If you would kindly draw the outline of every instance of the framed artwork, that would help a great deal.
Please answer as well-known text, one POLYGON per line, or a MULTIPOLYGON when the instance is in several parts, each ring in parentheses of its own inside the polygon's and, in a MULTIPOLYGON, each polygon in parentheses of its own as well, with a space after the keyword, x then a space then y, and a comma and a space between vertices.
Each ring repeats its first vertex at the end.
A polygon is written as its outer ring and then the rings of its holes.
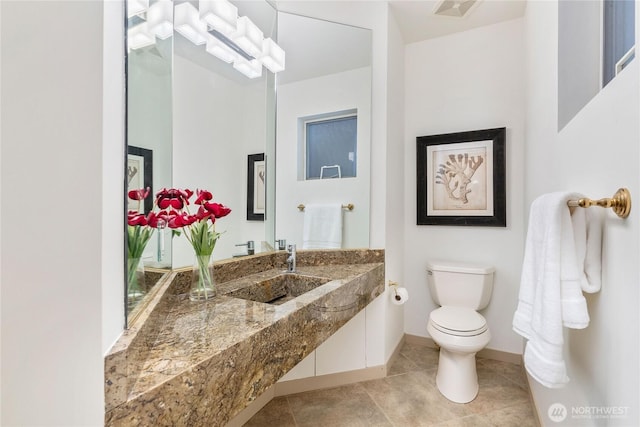
POLYGON ((265 158, 264 153, 248 155, 248 169, 247 192, 247 220, 258 221, 264 221, 265 214, 266 194, 266 179, 265 158))
POLYGON ((499 128, 417 137, 417 225, 446 225, 506 227, 506 195, 505 172, 506 163, 505 150, 506 128, 499 128))
MULTIPOLYGON (((150 195, 144 200, 144 213, 147 214, 153 209, 153 165, 152 150, 133 146, 128 146, 127 169, 127 191, 149 187, 151 191, 150 195)), ((127 197, 128 204, 127 211, 138 211, 138 201, 131 200, 127 197)))

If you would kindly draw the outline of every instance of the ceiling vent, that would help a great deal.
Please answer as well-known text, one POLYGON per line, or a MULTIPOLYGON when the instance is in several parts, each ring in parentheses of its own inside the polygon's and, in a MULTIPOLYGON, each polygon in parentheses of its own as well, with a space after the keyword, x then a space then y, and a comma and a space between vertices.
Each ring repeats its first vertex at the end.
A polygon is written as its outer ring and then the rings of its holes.
POLYGON ((457 17, 461 18, 466 16, 476 7, 480 0, 440 0, 436 5, 434 9, 434 14, 444 16, 457 17))

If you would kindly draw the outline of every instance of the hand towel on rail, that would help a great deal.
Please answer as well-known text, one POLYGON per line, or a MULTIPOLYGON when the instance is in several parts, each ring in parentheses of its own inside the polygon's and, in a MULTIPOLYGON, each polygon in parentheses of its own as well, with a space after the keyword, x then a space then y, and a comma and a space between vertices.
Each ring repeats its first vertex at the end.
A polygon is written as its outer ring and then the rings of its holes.
POLYGON ((304 215, 303 238, 303 249, 319 249, 323 248, 332 249, 339 249, 342 245, 342 217, 343 213, 341 204, 310 204, 305 207, 304 215))
MULTIPOLYGON (((570 193, 552 193, 541 196, 532 203, 523 264, 518 307, 514 315, 513 330, 529 340, 525 349, 525 367, 531 376, 546 387, 554 388, 561 387, 569 381, 563 357, 563 326, 579 329, 584 328, 589 324, 589 318, 586 302, 582 293, 582 286, 585 279, 585 263, 587 247, 586 223, 586 215, 590 215, 587 209, 575 208, 575 223, 565 202, 571 199, 580 198, 580 194, 570 193)), ((593 221, 593 238, 597 240, 597 221, 593 221)), ((595 255, 590 253, 589 258, 595 263, 595 255)))

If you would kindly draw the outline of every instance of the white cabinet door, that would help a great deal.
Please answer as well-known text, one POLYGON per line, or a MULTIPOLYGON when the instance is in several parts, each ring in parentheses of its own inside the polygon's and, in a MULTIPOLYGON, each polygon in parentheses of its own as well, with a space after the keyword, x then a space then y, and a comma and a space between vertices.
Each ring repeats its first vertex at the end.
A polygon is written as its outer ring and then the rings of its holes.
POLYGON ((316 350, 316 355, 315 372, 316 376, 361 369, 366 368, 365 335, 365 310, 362 310, 319 347, 316 350))

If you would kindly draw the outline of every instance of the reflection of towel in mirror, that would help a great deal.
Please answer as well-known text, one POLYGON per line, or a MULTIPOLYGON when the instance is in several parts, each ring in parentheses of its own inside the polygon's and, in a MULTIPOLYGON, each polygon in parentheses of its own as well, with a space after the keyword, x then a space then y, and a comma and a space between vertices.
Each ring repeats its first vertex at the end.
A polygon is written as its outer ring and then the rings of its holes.
POLYGON ((304 215, 303 238, 303 249, 319 249, 323 248, 332 249, 337 249, 342 247, 342 208, 341 204, 310 204, 305 207, 304 215))
POLYGON ((599 289, 601 222, 593 210, 577 208, 572 216, 566 204, 567 200, 582 197, 574 193, 553 193, 541 196, 532 203, 523 264, 518 307, 513 318, 513 329, 528 340, 524 356, 525 366, 530 375, 544 386, 551 388, 561 387, 569 381, 563 356, 563 326, 580 330, 588 326, 589 318, 586 301, 581 291, 593 292, 599 289))

